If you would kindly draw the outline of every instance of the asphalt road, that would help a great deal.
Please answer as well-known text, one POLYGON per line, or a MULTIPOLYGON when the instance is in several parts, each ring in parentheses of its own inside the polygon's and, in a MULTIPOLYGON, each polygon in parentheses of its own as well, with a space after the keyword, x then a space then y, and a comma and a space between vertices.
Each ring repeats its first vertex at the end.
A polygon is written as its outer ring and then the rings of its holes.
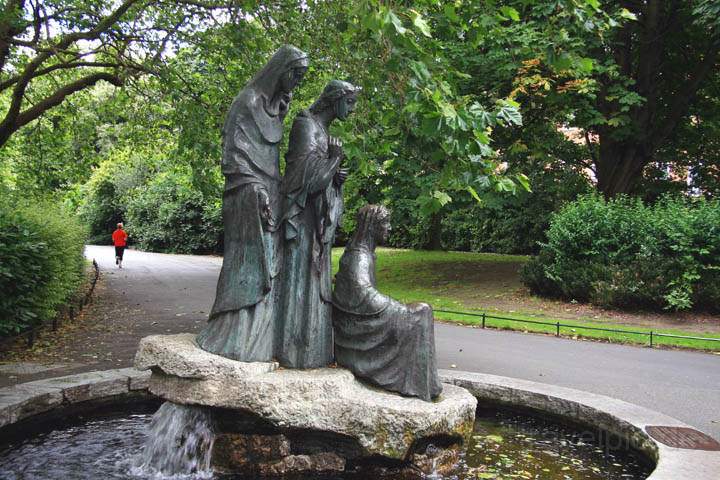
MULTIPOLYGON (((617 398, 659 411, 682 420, 720 439, 720 355, 682 351, 663 350, 563 339, 547 336, 479 329, 437 322, 435 332, 439 367, 487 373, 553 384, 592 392, 617 398)), ((129 361, 136 341, 145 334, 196 331, 202 327, 212 303, 221 261, 220 257, 158 254, 130 250, 126 252, 123 269, 116 269, 112 247, 89 246, 86 250, 86 257, 97 259, 107 284, 107 293, 116 305, 126 305, 134 317, 134 328, 115 340, 125 344, 127 353, 118 355, 122 363, 129 361)))

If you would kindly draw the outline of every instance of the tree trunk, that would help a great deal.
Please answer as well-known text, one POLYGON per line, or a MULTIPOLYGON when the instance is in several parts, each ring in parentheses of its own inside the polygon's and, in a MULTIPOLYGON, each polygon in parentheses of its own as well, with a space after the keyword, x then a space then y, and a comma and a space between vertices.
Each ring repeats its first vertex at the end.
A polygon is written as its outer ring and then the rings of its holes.
POLYGON ((431 215, 431 221, 429 229, 429 233, 428 242, 426 246, 428 250, 442 250, 442 214, 439 210, 431 215))
POLYGON ((608 200, 620 194, 629 194, 641 178, 643 169, 650 161, 645 148, 641 145, 627 141, 623 142, 617 142, 610 138, 601 138, 598 158, 596 162, 597 188, 608 200))

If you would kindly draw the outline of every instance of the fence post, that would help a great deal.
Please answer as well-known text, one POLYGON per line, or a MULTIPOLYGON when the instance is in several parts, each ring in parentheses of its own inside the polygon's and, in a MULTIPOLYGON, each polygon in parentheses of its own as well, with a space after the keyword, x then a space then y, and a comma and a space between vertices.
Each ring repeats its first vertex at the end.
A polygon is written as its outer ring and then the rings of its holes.
POLYGON ((650 346, 652 349, 653 345, 653 331, 650 331, 650 346))
POLYGON ((556 337, 559 337, 560 335, 560 322, 557 322, 556 325, 556 337))
POLYGON ((28 348, 32 348, 34 343, 35 338, 35 329, 33 329, 29 331, 27 343, 28 348))
POLYGON ((482 328, 484 329, 486 326, 486 315, 484 312, 482 315, 482 328))

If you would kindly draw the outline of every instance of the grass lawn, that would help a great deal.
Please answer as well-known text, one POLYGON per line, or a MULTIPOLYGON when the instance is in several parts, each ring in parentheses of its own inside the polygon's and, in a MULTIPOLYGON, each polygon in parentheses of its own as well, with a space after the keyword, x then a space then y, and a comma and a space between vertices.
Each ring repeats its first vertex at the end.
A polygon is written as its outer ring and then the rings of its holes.
MULTIPOLYGON (((480 326, 482 318, 436 311, 449 310, 482 313, 501 317, 563 324, 561 336, 578 337, 622 343, 649 344, 649 336, 576 329, 579 326, 639 332, 648 332, 700 337, 720 338, 720 317, 706 315, 610 311, 587 305, 544 299, 532 296, 524 289, 519 277, 519 270, 529 257, 521 256, 458 252, 418 251, 397 249, 378 248, 377 273, 378 286, 381 291, 405 303, 422 301, 432 305, 437 319, 480 326)), ((552 334, 556 334, 556 327, 487 317, 486 327, 552 334)), ((703 350, 720 351, 720 342, 689 340, 654 336, 652 344, 703 350)), ((337 269, 342 247, 333 250, 333 269, 337 269)))

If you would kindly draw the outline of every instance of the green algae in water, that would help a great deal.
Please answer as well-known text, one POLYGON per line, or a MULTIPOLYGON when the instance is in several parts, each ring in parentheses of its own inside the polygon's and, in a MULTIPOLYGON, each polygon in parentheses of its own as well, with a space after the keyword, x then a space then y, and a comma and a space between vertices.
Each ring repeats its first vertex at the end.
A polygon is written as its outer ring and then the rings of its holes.
POLYGON ((597 431, 566 427, 551 421, 514 413, 492 410, 487 412, 479 411, 472 436, 458 478, 465 480, 473 479, 570 480, 639 480, 647 478, 652 471, 643 458, 629 451, 628 447, 618 439, 608 439, 597 431), (605 438, 602 443, 598 442, 598 437, 605 438))

